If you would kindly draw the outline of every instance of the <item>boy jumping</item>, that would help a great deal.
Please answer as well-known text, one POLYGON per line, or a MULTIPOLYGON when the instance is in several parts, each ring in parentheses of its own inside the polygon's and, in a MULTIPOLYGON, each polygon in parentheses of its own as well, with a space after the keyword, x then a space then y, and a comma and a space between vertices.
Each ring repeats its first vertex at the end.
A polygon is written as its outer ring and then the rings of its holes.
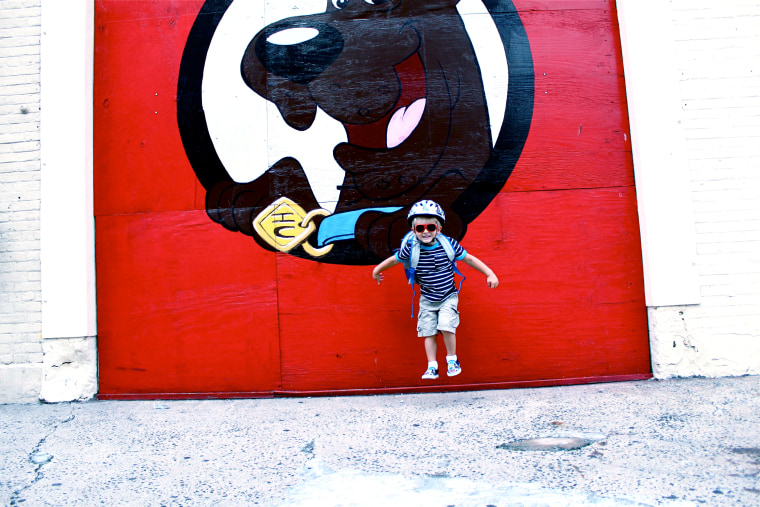
POLYGON ((423 336, 428 366, 421 379, 438 379, 437 346, 437 333, 441 332, 447 352, 447 376, 456 376, 462 371, 456 354, 456 329, 459 324, 458 295, 454 282, 454 267, 453 260, 460 260, 485 275, 489 288, 496 288, 499 283, 497 276, 486 264, 468 253, 454 239, 443 235, 441 231, 445 223, 445 213, 438 204, 430 200, 423 200, 414 204, 409 211, 407 219, 412 229, 413 236, 407 236, 402 242, 400 250, 394 255, 386 259, 373 269, 372 275, 379 285, 383 278, 382 272, 398 264, 411 262, 414 273, 414 281, 420 286, 421 292, 417 328, 419 338, 423 336))

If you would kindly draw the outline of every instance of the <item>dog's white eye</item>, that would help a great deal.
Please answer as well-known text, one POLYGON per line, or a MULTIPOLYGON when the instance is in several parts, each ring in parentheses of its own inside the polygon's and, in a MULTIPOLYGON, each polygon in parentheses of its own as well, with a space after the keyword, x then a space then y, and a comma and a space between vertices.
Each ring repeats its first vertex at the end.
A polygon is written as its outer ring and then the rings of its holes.
POLYGON ((363 0, 367 3, 373 5, 380 5, 386 3, 387 3, 388 0, 363 0))
POLYGON ((333 6, 337 9, 342 9, 346 7, 349 3, 350 0, 332 0, 332 2, 333 6))

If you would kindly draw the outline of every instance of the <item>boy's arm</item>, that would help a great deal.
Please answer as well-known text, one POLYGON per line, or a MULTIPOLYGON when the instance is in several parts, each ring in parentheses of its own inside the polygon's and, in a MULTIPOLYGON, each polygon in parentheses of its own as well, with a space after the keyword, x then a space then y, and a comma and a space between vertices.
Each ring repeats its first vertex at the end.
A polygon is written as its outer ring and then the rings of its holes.
POLYGON ((483 262, 477 258, 468 253, 467 254, 462 261, 468 265, 472 267, 483 274, 487 277, 487 283, 490 288, 495 288, 499 285, 499 281, 497 277, 491 269, 483 262))
POLYGON ((400 261, 393 255, 383 261, 374 268, 372 273, 372 277, 380 284, 383 278, 381 273, 386 270, 400 263, 400 261))

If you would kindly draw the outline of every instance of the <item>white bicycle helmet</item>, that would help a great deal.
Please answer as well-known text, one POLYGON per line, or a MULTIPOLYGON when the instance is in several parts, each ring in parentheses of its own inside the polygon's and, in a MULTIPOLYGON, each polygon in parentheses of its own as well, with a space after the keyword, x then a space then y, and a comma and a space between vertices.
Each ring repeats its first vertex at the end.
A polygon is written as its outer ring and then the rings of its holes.
POLYGON ((445 222, 445 213, 439 204, 431 200, 422 200, 413 204, 407 216, 407 220, 411 227, 413 219, 418 216, 430 216, 438 218, 443 226, 445 222))

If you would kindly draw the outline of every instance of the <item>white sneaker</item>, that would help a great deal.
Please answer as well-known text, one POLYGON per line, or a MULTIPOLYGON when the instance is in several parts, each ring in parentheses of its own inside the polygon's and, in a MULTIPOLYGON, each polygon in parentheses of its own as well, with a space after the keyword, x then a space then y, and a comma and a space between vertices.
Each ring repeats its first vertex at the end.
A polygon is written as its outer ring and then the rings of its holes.
POLYGON ((432 366, 430 366, 421 377, 423 379, 435 379, 439 378, 438 369, 432 366))
POLYGON ((461 368, 459 363, 458 360, 448 360, 447 363, 447 373, 449 377, 455 376, 461 373, 461 368))

